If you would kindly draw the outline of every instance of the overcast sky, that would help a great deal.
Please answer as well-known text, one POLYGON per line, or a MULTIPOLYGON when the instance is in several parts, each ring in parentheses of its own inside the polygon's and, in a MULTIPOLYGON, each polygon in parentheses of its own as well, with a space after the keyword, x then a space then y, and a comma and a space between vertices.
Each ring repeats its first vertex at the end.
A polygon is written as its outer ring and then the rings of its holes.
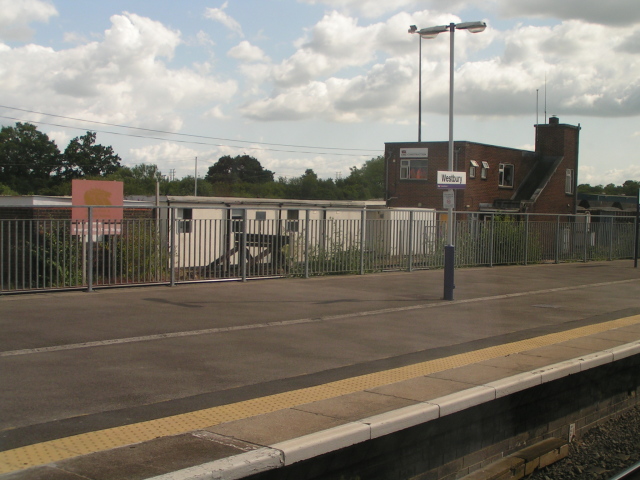
MULTIPOLYGON (((455 35, 455 139, 519 148, 533 149, 535 121, 556 114, 562 123, 581 124, 579 183, 608 184, 640 179, 640 14, 637 0, 392 0, 193 0, 178 2, 171 0, 0 0, 0 124, 11 125, 17 120, 34 122, 64 149, 69 140, 89 130, 98 131, 97 143, 112 145, 125 164, 153 163, 166 175, 175 169, 177 179, 194 173, 197 156, 199 177, 222 155, 250 154, 278 176, 299 176, 309 167, 324 178, 349 175, 349 169, 383 153, 385 142, 418 141, 418 36, 408 34, 409 25, 423 27, 483 19, 489 27, 480 35, 458 30, 455 35)), ((448 140, 449 34, 422 41, 422 141, 448 140)))

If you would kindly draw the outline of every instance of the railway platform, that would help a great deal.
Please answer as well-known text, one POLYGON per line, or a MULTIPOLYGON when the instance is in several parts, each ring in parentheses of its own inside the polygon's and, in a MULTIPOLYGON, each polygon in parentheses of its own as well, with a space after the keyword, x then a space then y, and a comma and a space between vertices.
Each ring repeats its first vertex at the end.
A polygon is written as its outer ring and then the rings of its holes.
POLYGON ((39 294, 0 296, 0 365, 3 387, 0 396, 0 480, 22 480, 254 478, 388 478, 392 468, 396 478, 455 478, 478 470, 492 460, 547 437, 566 438, 638 402, 639 386, 636 362, 640 362, 640 273, 629 261, 457 269, 454 301, 441 300, 443 271, 390 272, 373 275, 267 280, 39 294), (589 400, 568 409, 571 398, 590 396, 589 400), (410 443, 427 448, 409 452, 410 443), (393 452, 394 460, 385 459, 386 452, 393 452))

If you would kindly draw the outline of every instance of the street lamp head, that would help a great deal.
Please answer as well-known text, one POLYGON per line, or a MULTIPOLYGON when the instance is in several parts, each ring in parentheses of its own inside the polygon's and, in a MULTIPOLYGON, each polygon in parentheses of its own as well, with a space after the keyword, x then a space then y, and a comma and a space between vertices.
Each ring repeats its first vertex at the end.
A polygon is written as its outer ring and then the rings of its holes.
POLYGON ((478 33, 483 32, 486 28, 486 22, 476 21, 474 22, 466 22, 458 24, 454 27, 457 29, 465 29, 472 33, 478 33))
POLYGON ((443 32, 448 31, 449 27, 448 25, 444 25, 440 26, 436 26, 432 27, 424 28, 418 31, 418 32, 423 39, 431 39, 435 38, 438 34, 443 32))

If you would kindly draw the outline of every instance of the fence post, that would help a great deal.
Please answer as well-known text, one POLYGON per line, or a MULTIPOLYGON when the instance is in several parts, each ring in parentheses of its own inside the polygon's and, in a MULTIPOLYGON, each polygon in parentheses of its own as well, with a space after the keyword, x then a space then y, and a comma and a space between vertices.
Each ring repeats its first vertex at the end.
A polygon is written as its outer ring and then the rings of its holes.
POLYGON ((494 231, 495 215, 493 212, 491 216, 490 233, 490 240, 489 238, 490 246, 490 251, 489 266, 493 268, 494 254, 494 231))
POLYGON ((408 236, 409 234, 408 249, 409 249, 408 256, 408 270, 410 273, 413 269, 413 242, 414 212, 412 209, 409 213, 409 229, 408 236))
POLYGON ((366 212, 364 208, 361 210, 360 233, 360 274, 363 275, 365 274, 364 260, 365 252, 365 246, 366 224, 366 212))
POLYGON ((304 277, 309 279, 309 237, 310 217, 309 219, 310 210, 307 209, 305 212, 306 217, 305 218, 305 225, 304 248, 304 277))
POLYGON ((614 237, 613 233, 615 222, 615 217, 610 217, 611 221, 606 223, 610 223, 609 234, 609 261, 613 261, 613 243, 614 237))
POLYGON ((583 242, 584 240, 583 253, 584 257, 583 261, 585 264, 588 260, 587 256, 588 256, 587 244, 588 240, 587 224, 588 214, 583 217, 585 218, 584 223, 584 229, 583 242))
POLYGON ((524 266, 528 265, 528 258, 529 236, 529 215, 525 213, 525 238, 524 259, 524 266))
POLYGON ((240 258, 242 277, 242 281, 245 282, 247 281, 247 211, 245 207, 242 214, 242 228, 241 243, 240 258))
POLYGON ((561 240, 560 229, 560 217, 558 214, 556 224, 556 237, 555 260, 554 264, 558 264, 559 262, 560 238, 561 240))
POLYGON ((93 289, 93 207, 88 207, 88 235, 87 250, 88 248, 87 257, 87 291, 92 293, 93 289))
POLYGON ((170 286, 176 286, 176 277, 175 273, 176 267, 175 263, 176 261, 176 230, 175 207, 170 207, 169 216, 169 238, 170 244, 169 248, 170 252, 170 286))

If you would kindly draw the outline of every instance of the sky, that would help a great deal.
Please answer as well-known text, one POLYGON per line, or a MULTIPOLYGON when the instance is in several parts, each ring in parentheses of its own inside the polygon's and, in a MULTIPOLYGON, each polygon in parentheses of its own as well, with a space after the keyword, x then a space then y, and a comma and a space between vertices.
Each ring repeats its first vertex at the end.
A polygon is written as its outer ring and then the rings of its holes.
POLYGON ((384 152, 384 142, 418 141, 418 72, 422 68, 422 141, 448 141, 450 33, 422 41, 422 59, 419 55, 420 37, 407 33, 411 24, 419 28, 471 21, 485 21, 488 29, 476 34, 461 30, 455 32, 454 140, 533 150, 535 124, 555 114, 563 124, 581 125, 579 183, 608 184, 640 179, 640 11, 635 0, 399 0, 193 0, 178 2, 171 0, 0 0, 0 125, 13 125, 17 121, 34 123, 64 150, 70 139, 96 130, 98 143, 112 146, 124 165, 156 164, 164 175, 205 177, 208 168, 224 155, 251 155, 278 177, 295 178, 311 168, 322 178, 338 178, 384 152))

